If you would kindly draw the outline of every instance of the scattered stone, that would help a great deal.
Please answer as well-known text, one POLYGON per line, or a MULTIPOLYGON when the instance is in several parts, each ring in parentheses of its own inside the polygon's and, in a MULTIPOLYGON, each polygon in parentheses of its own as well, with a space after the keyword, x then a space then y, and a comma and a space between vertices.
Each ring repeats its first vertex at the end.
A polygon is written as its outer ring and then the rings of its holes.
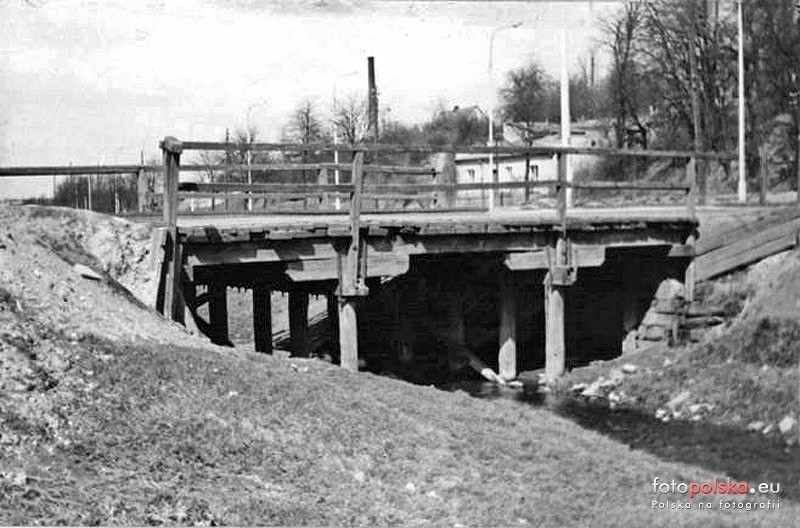
POLYGON ((782 435, 786 435, 790 434, 795 428, 797 424, 797 420, 790 415, 789 414, 778 423, 778 428, 782 435))
POLYGON ((665 358, 662 365, 663 365, 664 368, 668 367, 674 364, 674 361, 668 358, 665 358))
POLYGON ((102 281, 102 276, 97 273, 86 265, 76 263, 73 267, 76 272, 82 277, 91 280, 98 281, 102 281))
POLYGON ((770 368, 770 366, 766 364, 765 364, 759 369, 763 372, 765 372, 769 370, 770 368))
POLYGON ((366 477, 365 473, 362 471, 358 470, 353 473, 353 477, 357 482, 362 483, 365 481, 366 477))
POLYGON ((622 372, 625 374, 633 374, 637 372, 638 368, 636 365, 630 364, 624 364, 622 367, 622 372))
POLYGON ((775 431, 775 425, 773 424, 769 424, 764 428, 762 432, 764 435, 768 435, 775 431))
POLYGON ((435 499, 440 499, 440 497, 436 492, 434 489, 426 494, 429 497, 435 499))
POLYGON ((669 417, 669 413, 670 412, 665 409, 661 408, 658 408, 655 414, 655 418, 659 420, 664 420, 664 419, 669 417))
POLYGON ((760 421, 755 421, 750 423, 747 427, 748 431, 755 432, 760 432, 764 429, 766 424, 764 422, 760 421))
POLYGON ((691 417, 691 421, 696 422, 702 420, 702 416, 698 414, 691 417))
POLYGON ((417 489, 414 483, 410 482, 408 482, 404 488, 407 492, 412 493, 416 492, 417 489))
POLYGON ((593 382, 587 387, 583 390, 582 395, 585 397, 599 397, 601 394, 601 384, 605 382, 605 379, 601 377, 593 382))
POLYGON ((577 383, 571 387, 570 391, 576 394, 578 394, 583 393, 586 389, 588 384, 584 383, 577 383))
POLYGON ((688 407, 688 410, 690 414, 696 415, 700 413, 707 408, 705 404, 697 403, 699 404, 693 404, 688 407))
POLYGON ((684 403, 691 397, 691 393, 688 391, 683 391, 673 398, 667 403, 667 407, 674 413, 675 409, 676 409, 684 403))

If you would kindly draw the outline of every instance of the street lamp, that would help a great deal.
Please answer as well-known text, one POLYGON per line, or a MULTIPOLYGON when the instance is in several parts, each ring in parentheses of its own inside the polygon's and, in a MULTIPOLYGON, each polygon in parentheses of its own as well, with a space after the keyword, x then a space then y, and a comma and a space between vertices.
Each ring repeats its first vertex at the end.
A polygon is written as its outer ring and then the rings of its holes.
MULTIPOLYGON (((355 75, 359 72, 356 71, 352 71, 336 77, 333 84, 332 99, 332 117, 333 139, 334 147, 338 144, 338 127, 336 123, 337 104, 336 89, 338 81, 343 78, 355 75)), ((336 166, 334 170, 334 184, 339 186, 340 180, 340 172, 338 167, 339 159, 339 151, 334 149, 334 165, 336 166)), ((336 210, 341 210, 341 200, 337 192, 335 203, 336 210)))
MULTIPOLYGON (((248 107, 246 113, 246 125, 247 129, 246 131, 248 140, 247 157, 247 175, 248 185, 252 185, 252 173, 251 169, 252 159, 252 154, 250 149, 250 145, 254 139, 254 134, 252 133, 251 122, 251 113, 253 109, 259 106, 267 106, 265 101, 261 101, 259 102, 251 103, 248 107)), ((247 210, 252 211, 253 202, 251 197, 247 199, 247 210)))
MULTIPOLYGON (((488 72, 491 92, 489 100, 488 111, 489 122, 488 135, 488 142, 487 146, 491 148, 494 144, 494 131, 493 118, 496 92, 494 80, 493 65, 493 60, 494 40, 497 33, 502 30, 518 28, 522 25, 522 21, 497 27, 491 32, 489 42, 489 49, 488 72)), ((492 177, 492 183, 499 183, 499 175, 494 168, 494 154, 490 150, 488 160, 489 170, 492 177)), ((489 196, 490 198, 489 209, 493 209, 495 205, 495 199, 499 189, 493 189, 489 196)))

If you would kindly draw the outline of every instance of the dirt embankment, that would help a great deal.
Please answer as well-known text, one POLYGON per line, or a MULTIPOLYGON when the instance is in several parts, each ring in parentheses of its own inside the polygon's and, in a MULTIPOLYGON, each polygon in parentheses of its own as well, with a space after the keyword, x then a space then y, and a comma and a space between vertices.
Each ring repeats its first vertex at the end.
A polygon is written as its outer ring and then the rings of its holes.
POLYGON ((764 260, 741 272, 699 285, 697 294, 707 307, 720 307, 730 315, 726 323, 707 331, 699 343, 688 346, 670 348, 658 346, 608 362, 575 371, 564 381, 563 388, 584 387, 588 397, 607 401, 612 407, 641 409, 666 422, 672 420, 702 421, 751 431, 794 445, 798 443, 798 420, 800 413, 798 394, 800 354, 800 251, 792 250, 764 260))
MULTIPOLYGON (((121 247, 141 228, 79 212, 29 208, 0 209, 0 524, 55 524, 420 525, 550 525, 647 523, 651 525, 725 525, 746 520, 786 526, 800 515, 800 508, 785 496, 780 511, 698 511, 696 499, 692 511, 652 510, 651 501, 685 499, 651 492, 652 478, 709 481, 715 474, 689 465, 667 462, 592 432, 550 412, 503 401, 484 401, 369 375, 349 373, 320 361, 276 358, 214 347, 159 317, 107 276, 98 281, 83 278, 72 265, 79 261, 101 270, 116 257, 99 258, 91 251, 93 223, 118 225, 121 247)), ((138 244, 130 247, 131 268, 115 272, 120 282, 139 273, 139 267, 148 257, 138 244)), ((106 232, 97 240, 113 240, 106 232)))

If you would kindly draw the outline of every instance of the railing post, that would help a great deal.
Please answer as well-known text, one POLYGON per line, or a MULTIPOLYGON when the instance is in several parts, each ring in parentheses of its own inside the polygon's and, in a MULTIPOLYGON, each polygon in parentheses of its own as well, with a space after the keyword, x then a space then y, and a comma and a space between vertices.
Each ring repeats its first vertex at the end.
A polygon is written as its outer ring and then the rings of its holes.
POLYGON ((689 215, 693 217, 696 212, 697 176, 696 165, 696 157, 691 157, 687 165, 687 178, 690 189, 687 195, 687 208, 689 215))
POLYGON ((183 322, 185 309, 181 286, 183 275, 183 257, 177 229, 178 190, 180 158, 182 147, 181 142, 172 137, 166 137, 160 144, 163 153, 164 165, 164 219, 166 226, 165 260, 169 262, 165 286, 165 314, 169 314, 173 321, 183 322))
POLYGON ((143 167, 140 167, 137 171, 137 188, 138 212, 143 213, 149 211, 149 206, 148 202, 149 198, 147 175, 143 167))
MULTIPOLYGON (((445 207, 454 207, 456 204, 456 191, 455 186, 457 183, 457 174, 455 162, 455 154, 452 152, 443 152, 438 155, 436 173, 434 183, 449 185, 454 187, 444 192, 444 203, 445 207)), ((437 204, 441 203, 437 198, 437 204)))
POLYGON ((358 297, 367 295, 369 291, 366 285, 366 245, 362 242, 360 234, 361 226, 361 211, 363 188, 363 163, 364 155, 363 151, 358 151, 354 157, 352 171, 352 185, 350 211, 350 218, 351 238, 346 252, 342 257, 342 264, 340 268, 338 294, 338 304, 340 351, 340 363, 343 368, 356 372, 358 368, 358 351, 357 318, 356 306, 358 297))
POLYGON ((562 230, 562 234, 566 235, 566 219, 568 203, 567 183, 567 154, 560 151, 557 155, 557 178, 558 182, 556 200, 557 219, 562 230))

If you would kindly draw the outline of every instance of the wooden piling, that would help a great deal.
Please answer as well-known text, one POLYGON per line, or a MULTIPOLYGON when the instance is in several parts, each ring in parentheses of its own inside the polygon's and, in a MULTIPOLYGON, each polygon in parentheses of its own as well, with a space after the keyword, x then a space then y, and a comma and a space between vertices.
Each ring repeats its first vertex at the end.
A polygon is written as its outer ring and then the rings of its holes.
POLYGON ((339 297, 338 302, 339 326, 340 356, 340 364, 342 368, 355 372, 358 372, 358 344, 357 323, 356 298, 352 297, 339 297))
POLYGON ((308 357, 310 353, 310 339, 308 323, 308 312, 309 300, 308 293, 300 291, 291 291, 289 294, 289 313, 290 335, 291 350, 293 355, 301 357, 308 357))
POLYGON ((552 284, 552 277, 549 272, 544 279, 545 309, 545 330, 546 334, 545 351, 545 373, 547 381, 550 384, 565 373, 565 340, 564 317, 564 287, 552 284))
MULTIPOLYGON (((460 294, 458 286, 451 281, 445 281, 445 284, 449 284, 452 286, 445 292, 441 292, 447 299, 447 330, 445 334, 452 342, 462 346, 465 344, 464 304, 463 296, 460 294)), ((448 347, 448 356, 447 358, 449 370, 454 370, 458 367, 459 361, 457 350, 453 347, 448 347)))
POLYGON ((227 300, 227 287, 226 283, 216 282, 209 285, 209 293, 211 293, 211 297, 209 301, 209 319, 211 330, 211 339, 213 343, 220 345, 230 345, 227 300))
POLYGON ((505 381, 517 378, 517 357, 516 292, 513 281, 513 276, 509 273, 501 273, 500 277, 499 300, 499 341, 498 364, 498 374, 505 381))
POLYGON ((414 352, 413 347, 413 326, 410 312, 409 299, 411 292, 404 287, 400 287, 394 293, 392 297, 392 302, 393 314, 396 326, 395 341, 395 349, 397 353, 399 363, 403 366, 410 366, 413 361, 414 352))
POLYGON ((257 285, 253 289, 253 315, 254 333, 255 351, 271 354, 273 350, 272 343, 272 328, 271 305, 271 292, 267 287, 257 285))
POLYGON ((330 351, 331 357, 334 363, 338 363, 340 359, 339 332, 339 320, 338 301, 336 295, 332 293, 328 293, 326 298, 327 304, 327 314, 329 326, 330 351))

